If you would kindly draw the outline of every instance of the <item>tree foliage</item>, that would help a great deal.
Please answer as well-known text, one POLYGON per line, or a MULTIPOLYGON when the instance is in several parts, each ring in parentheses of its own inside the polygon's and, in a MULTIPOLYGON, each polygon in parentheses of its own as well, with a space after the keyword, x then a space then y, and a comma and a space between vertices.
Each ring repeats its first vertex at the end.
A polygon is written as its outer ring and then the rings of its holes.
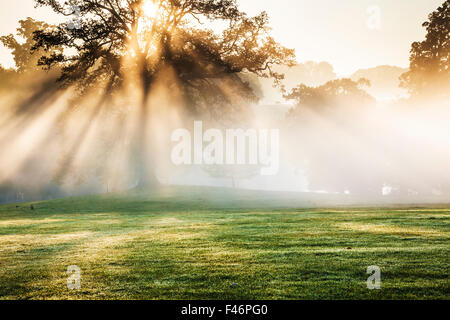
POLYGON ((291 116, 294 116, 300 112, 302 108, 311 108, 318 111, 328 108, 343 106, 357 105, 362 106, 375 101, 364 89, 365 86, 370 86, 370 82, 363 78, 357 81, 354 81, 350 79, 344 79, 332 80, 321 86, 315 87, 311 87, 301 84, 283 96, 287 99, 295 101, 295 107, 290 111, 291 116))
MULTIPOLYGON (((15 63, 17 72, 22 74, 29 72, 35 72, 37 69, 38 61, 45 53, 44 49, 36 50, 31 55, 31 50, 35 44, 33 37, 35 31, 47 29, 51 26, 43 22, 35 20, 31 18, 27 18, 27 19, 19 21, 19 26, 17 29, 17 35, 11 34, 5 36, 1 36, 0 40, 4 46, 10 50, 15 63)), ((60 47, 54 46, 52 52, 60 52, 60 47)))
POLYGON ((421 42, 414 42, 411 47, 410 66, 410 70, 401 76, 401 86, 407 88, 413 96, 427 96, 431 95, 444 96, 449 96, 450 80, 450 0, 447 0, 435 11, 430 14, 428 21, 423 23, 423 27, 425 27, 427 31, 425 40, 421 42))
POLYGON ((176 77, 175 81, 180 87, 186 99, 186 105, 194 108, 200 105, 231 104, 230 95, 226 93, 231 91, 249 99, 255 98, 247 84, 237 76, 242 72, 250 72, 262 77, 271 77, 278 81, 283 76, 272 71, 272 66, 276 64, 292 64, 295 52, 280 45, 269 35, 268 16, 264 12, 255 17, 249 17, 239 10, 235 0, 73 0, 69 1, 47 0, 35 0, 38 6, 48 6, 60 15, 71 16, 74 7, 78 8, 79 16, 78 28, 68 28, 66 24, 61 24, 54 28, 44 28, 35 33, 35 50, 42 48, 46 50, 61 46, 63 51, 42 56, 38 63, 48 68, 58 65, 62 67, 61 83, 67 84, 78 83, 81 87, 86 88, 101 81, 107 81, 113 88, 120 88, 123 83, 124 75, 137 70, 136 80, 143 90, 144 96, 149 92, 157 77, 169 68, 176 77), (227 24, 222 33, 217 33, 207 26, 217 20, 227 24), (150 14, 144 9, 150 5, 154 11, 150 14), (223 89, 228 86, 230 90, 223 89))

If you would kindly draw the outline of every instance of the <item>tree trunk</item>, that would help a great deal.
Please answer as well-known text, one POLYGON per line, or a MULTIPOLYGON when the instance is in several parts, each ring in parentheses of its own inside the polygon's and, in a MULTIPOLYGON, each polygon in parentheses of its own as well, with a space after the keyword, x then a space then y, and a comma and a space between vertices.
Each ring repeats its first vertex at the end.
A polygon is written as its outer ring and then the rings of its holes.
POLYGON ((149 132, 148 118, 151 111, 149 107, 148 102, 151 80, 144 70, 143 72, 142 78, 143 84, 143 93, 142 102, 140 108, 140 116, 137 133, 136 142, 137 171, 138 181, 136 189, 151 189, 158 188, 160 184, 156 176, 154 164, 152 160, 153 156, 156 152, 156 145, 153 137, 153 133, 149 132))

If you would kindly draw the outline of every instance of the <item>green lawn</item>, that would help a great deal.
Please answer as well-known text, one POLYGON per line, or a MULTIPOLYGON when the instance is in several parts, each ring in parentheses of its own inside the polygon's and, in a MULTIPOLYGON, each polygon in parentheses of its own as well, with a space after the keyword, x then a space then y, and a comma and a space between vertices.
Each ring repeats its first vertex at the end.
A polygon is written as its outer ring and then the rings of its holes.
POLYGON ((0 299, 438 299, 450 299, 449 268, 450 206, 444 206, 361 209, 357 208, 309 209, 298 204, 291 208, 284 207, 282 198, 268 193, 229 191, 223 189, 189 188, 166 188, 154 193, 136 192, 66 199, 32 203, 36 210, 30 210, 30 204, 6 205, 0 206, 0 299), (374 264, 381 268, 382 290, 368 290, 366 286, 366 268, 374 264), (73 291, 66 289, 68 265, 77 265, 82 269, 81 290, 73 291))

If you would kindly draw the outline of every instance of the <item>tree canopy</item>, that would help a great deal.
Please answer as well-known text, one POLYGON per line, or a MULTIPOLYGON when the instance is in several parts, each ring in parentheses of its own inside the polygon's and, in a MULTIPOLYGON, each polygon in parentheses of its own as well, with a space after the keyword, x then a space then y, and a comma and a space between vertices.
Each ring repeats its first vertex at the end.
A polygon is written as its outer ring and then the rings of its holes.
POLYGON ((121 87, 125 74, 136 72, 136 82, 142 88, 145 98, 156 78, 165 70, 171 69, 186 99, 187 106, 194 107, 203 104, 230 103, 230 96, 223 88, 227 86, 234 92, 250 99, 255 98, 246 82, 237 76, 242 72, 250 72, 262 77, 270 77, 278 81, 283 76, 271 70, 274 64, 293 64, 294 51, 281 46, 269 35, 268 16, 264 12, 255 17, 249 17, 239 10, 235 0, 73 0, 69 2, 54 0, 35 0, 38 6, 49 6, 59 15, 70 16, 75 6, 79 14, 78 28, 69 28, 64 23, 52 28, 43 28, 35 33, 35 50, 42 48, 46 50, 57 47, 64 48, 59 52, 42 56, 39 61, 40 65, 50 68, 56 64, 62 67, 61 83, 68 84, 76 83, 86 88, 103 80, 115 88, 121 87), (215 21, 220 21, 226 25, 221 33, 215 32, 209 26, 215 21))
POLYGON ((31 50, 35 44, 33 37, 35 31, 49 28, 50 26, 43 22, 35 20, 31 18, 27 18, 27 19, 19 21, 19 26, 17 29, 17 35, 10 34, 6 36, 1 36, 0 40, 4 46, 10 50, 15 63, 17 72, 22 74, 31 71, 35 72, 37 69, 38 61, 45 52, 43 49, 39 50, 35 50, 31 55, 31 50), (20 41, 16 38, 20 38, 20 41))
POLYGON ((410 70, 401 76, 401 86, 407 88, 413 96, 449 96, 450 80, 450 0, 447 0, 436 10, 429 15, 428 20, 421 25, 426 28, 427 32, 425 40, 420 42, 414 42, 411 47, 410 66, 410 70))

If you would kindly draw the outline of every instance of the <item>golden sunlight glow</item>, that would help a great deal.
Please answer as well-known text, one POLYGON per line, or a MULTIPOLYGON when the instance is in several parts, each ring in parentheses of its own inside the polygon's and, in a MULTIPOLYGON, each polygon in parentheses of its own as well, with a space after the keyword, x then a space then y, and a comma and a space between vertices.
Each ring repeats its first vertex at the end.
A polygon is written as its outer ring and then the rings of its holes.
POLYGON ((158 11, 158 8, 152 0, 146 0, 144 3, 142 8, 144 13, 146 17, 150 17, 151 18, 156 16, 158 11))

